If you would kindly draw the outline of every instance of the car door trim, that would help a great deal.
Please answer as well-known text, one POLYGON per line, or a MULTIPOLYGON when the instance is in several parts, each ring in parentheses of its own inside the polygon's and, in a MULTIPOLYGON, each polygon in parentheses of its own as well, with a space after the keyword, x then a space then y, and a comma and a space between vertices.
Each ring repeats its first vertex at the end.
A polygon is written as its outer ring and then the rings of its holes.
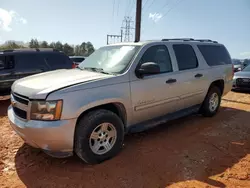
POLYGON ((170 98, 159 101, 155 101, 154 103, 154 101, 150 103, 142 105, 135 106, 134 109, 136 111, 138 111, 153 107, 161 105, 172 102, 179 100, 181 99, 178 97, 172 97, 174 98, 170 98))

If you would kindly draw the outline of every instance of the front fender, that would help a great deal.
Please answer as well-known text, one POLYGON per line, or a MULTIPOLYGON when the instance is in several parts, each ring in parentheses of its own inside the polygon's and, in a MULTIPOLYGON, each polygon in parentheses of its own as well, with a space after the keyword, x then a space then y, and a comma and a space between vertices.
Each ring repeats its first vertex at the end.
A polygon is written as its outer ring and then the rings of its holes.
POLYGON ((119 103, 123 105, 126 111, 127 118, 127 122, 128 122, 132 119, 132 115, 131 111, 132 107, 130 97, 130 89, 129 82, 125 82, 125 83, 114 84, 105 86, 88 89, 64 93, 58 93, 56 92, 50 95, 49 94, 48 100, 52 100, 63 99, 63 108, 62 112, 61 119, 70 119, 77 118, 85 111, 98 106, 111 103, 119 103))

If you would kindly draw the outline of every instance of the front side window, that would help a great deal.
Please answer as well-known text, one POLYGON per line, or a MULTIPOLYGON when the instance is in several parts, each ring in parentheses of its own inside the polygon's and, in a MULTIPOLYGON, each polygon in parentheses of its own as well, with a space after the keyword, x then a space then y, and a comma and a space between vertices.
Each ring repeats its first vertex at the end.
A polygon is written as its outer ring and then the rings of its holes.
POLYGON ((145 51, 145 52, 142 57, 140 63, 141 64, 149 62, 157 63, 159 65, 160 69, 160 73, 172 72, 172 65, 168 49, 167 48, 165 45, 158 45, 150 47, 145 51))
POLYGON ((141 46, 125 45, 120 45, 114 46, 116 45, 112 46, 108 46, 102 47, 97 50, 93 53, 81 63, 78 67, 81 69, 85 69, 98 70, 96 69, 109 73, 120 74, 124 72, 130 63, 135 54, 141 46))
POLYGON ((173 45, 173 47, 176 57, 178 66, 180 71, 183 70, 193 69, 198 67, 198 61, 195 53, 192 46, 187 44, 175 44, 177 45, 173 45))

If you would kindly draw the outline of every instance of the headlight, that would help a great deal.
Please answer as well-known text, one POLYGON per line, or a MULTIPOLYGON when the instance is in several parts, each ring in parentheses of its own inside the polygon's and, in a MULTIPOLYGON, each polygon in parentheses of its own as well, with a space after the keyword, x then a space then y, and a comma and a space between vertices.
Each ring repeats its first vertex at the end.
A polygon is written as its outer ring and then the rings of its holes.
POLYGON ((31 102, 30 119, 33 120, 58 120, 61 118, 62 106, 63 103, 62 100, 57 100, 59 101, 33 101, 31 102))

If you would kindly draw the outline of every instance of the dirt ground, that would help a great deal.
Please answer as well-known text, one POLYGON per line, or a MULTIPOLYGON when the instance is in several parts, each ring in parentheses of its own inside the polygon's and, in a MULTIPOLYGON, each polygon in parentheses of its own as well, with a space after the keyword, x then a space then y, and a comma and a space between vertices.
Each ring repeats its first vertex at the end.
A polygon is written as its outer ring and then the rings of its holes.
POLYGON ((87 165, 80 161, 77 157, 73 157, 65 159, 56 159, 50 157, 38 150, 25 145, 21 139, 15 134, 9 126, 8 120, 6 116, 6 111, 10 101, 0 101, 0 187, 16 187, 20 188, 25 187, 61 187, 69 187, 100 188, 104 187, 111 188, 115 188, 122 187, 127 188, 134 187, 132 188, 184 187, 250 187, 250 112, 250 94, 236 93, 231 92, 223 98, 222 105, 219 114, 212 118, 206 118, 196 115, 187 117, 155 128, 143 133, 127 135, 125 141, 124 148, 118 156, 101 164, 93 166, 87 165))

